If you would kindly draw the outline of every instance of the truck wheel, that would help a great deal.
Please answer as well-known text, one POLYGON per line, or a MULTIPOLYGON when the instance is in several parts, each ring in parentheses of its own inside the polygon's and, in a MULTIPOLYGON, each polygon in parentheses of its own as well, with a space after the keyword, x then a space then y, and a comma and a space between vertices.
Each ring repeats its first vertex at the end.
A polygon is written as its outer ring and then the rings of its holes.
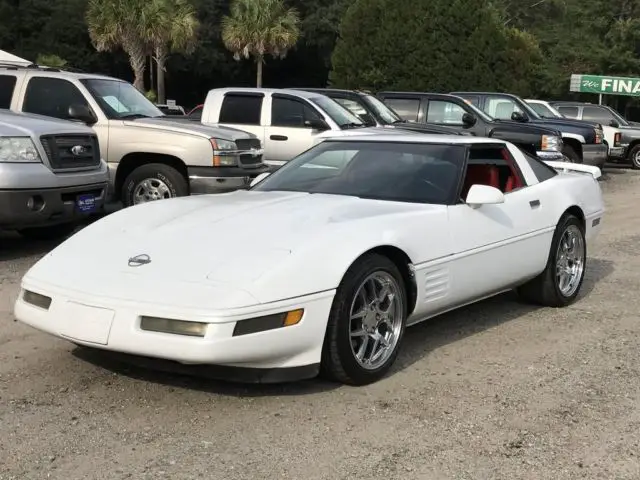
POLYGON ((582 161, 572 146, 568 145, 564 145, 563 148, 562 153, 568 158, 571 163, 582 163, 582 161))
POLYGON ((124 182, 122 190, 122 204, 126 207, 157 200, 177 197, 188 196, 189 192, 187 181, 185 177, 173 167, 164 164, 150 163, 139 167, 129 174, 124 182))
POLYGON ((634 169, 640 169, 640 143, 632 148, 628 155, 628 158, 631 165, 634 169))
POLYGON ((19 234, 27 238, 34 240, 42 240, 46 241, 62 239, 71 235, 75 230, 77 226, 75 223, 66 223, 57 225, 42 227, 32 227, 18 230, 19 234))

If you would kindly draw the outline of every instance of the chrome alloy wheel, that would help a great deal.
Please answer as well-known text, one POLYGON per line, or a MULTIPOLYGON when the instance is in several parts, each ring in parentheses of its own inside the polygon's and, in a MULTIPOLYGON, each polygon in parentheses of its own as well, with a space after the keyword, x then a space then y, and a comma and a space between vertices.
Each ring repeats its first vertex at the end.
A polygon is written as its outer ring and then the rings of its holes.
POLYGON ((356 291, 350 310, 350 336, 352 353, 360 366, 368 370, 374 370, 384 365, 396 349, 402 328, 404 307, 400 286, 392 275, 383 271, 377 271, 367 277, 356 291))
POLYGON ((558 288, 563 296, 568 297, 572 296, 578 288, 582 277, 585 265, 585 244, 583 235, 578 226, 570 224, 563 234, 558 245, 556 257, 556 276, 558 288))
POLYGON ((148 178, 138 183, 133 194, 133 204, 135 205, 151 201, 172 198, 171 190, 165 182, 156 178, 148 178))

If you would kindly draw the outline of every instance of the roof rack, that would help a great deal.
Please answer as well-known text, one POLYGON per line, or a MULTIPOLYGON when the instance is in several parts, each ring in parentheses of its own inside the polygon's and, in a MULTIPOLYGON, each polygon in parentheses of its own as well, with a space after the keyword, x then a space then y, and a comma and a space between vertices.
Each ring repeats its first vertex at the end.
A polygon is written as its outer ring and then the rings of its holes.
POLYGON ((0 62, 0 68, 4 68, 9 70, 32 69, 43 70, 41 71, 57 72, 66 71, 74 73, 87 73, 82 70, 74 67, 53 67, 43 66, 33 63, 27 65, 8 62, 0 62))

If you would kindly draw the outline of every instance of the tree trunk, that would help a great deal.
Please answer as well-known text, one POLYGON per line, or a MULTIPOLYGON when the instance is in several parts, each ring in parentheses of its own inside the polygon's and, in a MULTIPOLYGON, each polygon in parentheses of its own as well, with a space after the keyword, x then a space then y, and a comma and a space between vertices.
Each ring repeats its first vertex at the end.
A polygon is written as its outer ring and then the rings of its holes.
POLYGON ((140 92, 145 93, 144 76, 146 68, 146 55, 144 47, 134 40, 127 43, 123 46, 129 57, 131 67, 134 74, 134 85, 140 92))
POLYGON ((263 56, 258 56, 256 61, 257 65, 257 88, 261 88, 262 86, 263 74, 263 56))
POLYGON ((165 84, 165 68, 167 56, 166 50, 163 45, 155 48, 157 71, 157 101, 160 105, 166 103, 165 84))
POLYGON ((149 55, 149 59, 150 61, 149 65, 150 81, 150 90, 154 90, 155 88, 154 67, 154 59, 153 55, 149 55))

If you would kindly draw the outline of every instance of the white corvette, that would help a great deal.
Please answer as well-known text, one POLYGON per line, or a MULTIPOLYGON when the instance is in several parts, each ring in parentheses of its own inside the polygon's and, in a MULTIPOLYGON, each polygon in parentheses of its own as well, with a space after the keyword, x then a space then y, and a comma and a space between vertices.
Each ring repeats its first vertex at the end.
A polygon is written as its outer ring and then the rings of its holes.
POLYGON ((117 212, 79 231, 35 264, 26 274, 14 309, 17 320, 77 344, 130 354, 137 358, 170 360, 185 364, 206 364, 223 376, 268 383, 312 377, 320 372, 337 381, 360 386, 378 380, 390 369, 399 351, 406 326, 515 287, 524 300, 552 307, 566 306, 577 298, 585 273, 587 244, 599 230, 604 211, 598 168, 578 164, 542 162, 499 140, 464 136, 386 134, 326 139, 256 184, 251 190, 151 202, 117 212))

